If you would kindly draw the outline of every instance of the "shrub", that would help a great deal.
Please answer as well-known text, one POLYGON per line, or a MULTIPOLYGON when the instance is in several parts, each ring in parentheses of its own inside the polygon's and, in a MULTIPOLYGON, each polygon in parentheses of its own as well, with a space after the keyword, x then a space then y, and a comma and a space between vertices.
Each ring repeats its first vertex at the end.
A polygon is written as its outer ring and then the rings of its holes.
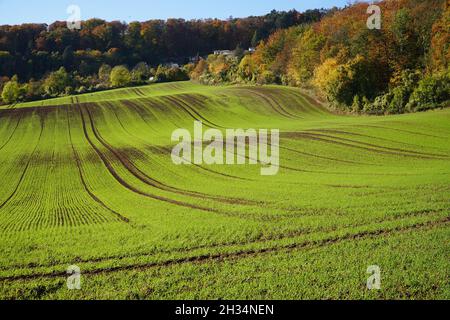
POLYGON ((250 55, 246 55, 241 61, 238 68, 238 74, 239 76, 243 81, 250 82, 254 81, 257 71, 257 67, 254 62, 251 56, 250 55))
POLYGON ((397 114, 404 113, 406 104, 407 104, 411 93, 409 89, 403 86, 400 86, 395 88, 390 92, 388 94, 384 95, 386 98, 385 105, 383 106, 387 112, 388 113, 393 114, 397 114))
POLYGON ((72 80, 70 76, 62 66, 58 71, 50 73, 49 75, 45 80, 43 86, 44 92, 50 96, 58 96, 65 93, 65 88, 72 85, 72 80))
POLYGON ((385 107, 385 100, 384 102, 385 97, 383 96, 379 96, 372 102, 371 102, 366 98, 364 98, 363 105, 364 105, 363 109, 364 113, 370 114, 373 115, 380 115, 384 113, 385 107))
POLYGON ((21 101, 24 99, 28 89, 27 85, 25 85, 21 86, 18 81, 16 76, 14 76, 11 81, 7 82, 4 86, 2 92, 2 99, 6 104, 15 103, 21 101))
POLYGON ((411 111, 423 111, 442 107, 446 107, 450 105, 450 79, 449 72, 430 76, 425 78, 420 81, 417 87, 413 92, 407 105, 407 109, 411 111))
POLYGON ((353 98, 352 111, 356 113, 357 113, 361 112, 364 108, 363 100, 362 99, 359 95, 355 95, 354 100, 353 98))
MULTIPOLYGON (((411 95, 415 88, 420 77, 420 73, 417 71, 406 70, 396 77, 394 82, 396 86, 390 89, 387 93, 377 96, 372 103, 367 104, 364 108, 364 111, 371 114, 398 114, 403 113, 408 110, 406 107, 411 95)), ((355 110, 355 100, 352 108, 355 110)))
POLYGON ((271 71, 265 70, 267 71, 263 71, 261 75, 258 76, 257 84, 270 84, 275 83, 277 82, 277 78, 273 72, 271 71))
POLYGON ((172 67, 168 69, 166 73, 166 80, 169 81, 184 81, 189 80, 189 77, 185 71, 178 67, 172 67))
POLYGON ((123 87, 128 86, 131 82, 131 75, 127 67, 125 66, 117 66, 112 69, 110 77, 111 85, 114 87, 123 87))
POLYGON ((186 70, 178 67, 169 67, 160 65, 157 70, 156 73, 155 77, 157 82, 181 81, 189 80, 189 75, 188 75, 186 70))
POLYGON ((44 94, 42 86, 42 81, 38 81, 30 80, 27 85, 27 86, 26 100, 33 100, 41 98, 42 95, 44 94))

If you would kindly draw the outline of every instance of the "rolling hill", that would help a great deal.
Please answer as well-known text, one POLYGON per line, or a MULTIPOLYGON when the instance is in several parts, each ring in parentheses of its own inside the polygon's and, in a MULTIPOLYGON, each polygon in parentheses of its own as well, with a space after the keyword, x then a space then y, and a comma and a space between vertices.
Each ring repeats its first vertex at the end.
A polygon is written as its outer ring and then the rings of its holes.
POLYGON ((22 104, 0 108, 0 297, 4 299, 92 299, 159 299, 200 298, 213 299, 398 298, 402 299, 449 298, 450 172, 450 110, 382 117, 335 115, 296 88, 275 86, 230 86, 210 87, 181 82, 117 90, 22 104), (280 170, 277 176, 260 176, 258 166, 195 165, 175 166, 171 160, 171 133, 178 128, 192 129, 195 119, 212 128, 280 128, 280 170), (66 268, 71 265, 80 266, 82 276, 82 291, 71 291, 66 288, 66 268), (370 291, 366 289, 367 267, 378 264, 382 271, 382 291, 370 291))

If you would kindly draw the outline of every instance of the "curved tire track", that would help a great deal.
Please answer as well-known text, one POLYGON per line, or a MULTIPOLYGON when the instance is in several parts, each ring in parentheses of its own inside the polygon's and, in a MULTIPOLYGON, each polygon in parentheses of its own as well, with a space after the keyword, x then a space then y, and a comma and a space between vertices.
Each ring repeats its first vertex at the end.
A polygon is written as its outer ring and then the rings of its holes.
MULTIPOLYGON (((102 268, 90 270, 83 272, 84 275, 89 275, 108 274, 123 271, 141 271, 152 268, 165 267, 189 263, 221 262, 225 259, 236 259, 289 250, 288 251, 304 249, 320 248, 350 240, 355 241, 376 238, 382 236, 390 236, 403 233, 420 230, 426 230, 448 225, 450 221, 450 216, 439 220, 413 224, 414 225, 396 227, 386 230, 363 231, 353 234, 349 234, 339 237, 334 237, 304 242, 257 249, 249 249, 226 253, 218 253, 201 255, 184 258, 178 258, 157 262, 118 266, 107 268, 102 268)), ((51 279, 61 277, 66 277, 68 273, 64 272, 55 272, 41 273, 25 275, 9 276, 0 277, 0 281, 10 281, 29 280, 47 278, 51 279)))
POLYGON ((24 170, 22 173, 20 178, 14 190, 10 196, 0 205, 0 210, 13 198, 20 186, 27 172, 32 159, 38 147, 39 143, 40 143, 44 128, 44 122, 41 116, 40 121, 40 132, 38 140, 28 160, 24 170))
POLYGON ((2 146, 0 146, 0 150, 1 150, 9 143, 16 131, 23 117, 23 112, 20 112, 20 115, 16 125, 13 130, 9 137, 8 138, 2 146))
MULTIPOLYGON (((199 192, 191 191, 171 186, 164 183, 149 176, 134 165, 127 155, 113 147, 103 139, 97 131, 100 138, 99 141, 119 159, 127 170, 143 182, 155 188, 165 191, 201 199, 207 199, 230 204, 235 204, 250 205, 261 204, 261 202, 238 198, 223 197, 211 195, 199 192)), ((135 138, 139 139, 128 131, 123 124, 112 106, 110 106, 116 118, 124 131, 129 135, 135 138)))
MULTIPOLYGON (((87 131, 85 117, 84 117, 81 105, 79 105, 79 109, 83 125, 84 134, 87 140, 91 146, 95 151, 102 161, 110 173, 122 186, 131 191, 140 195, 157 200, 168 203, 192 209, 196 209, 208 212, 213 212, 220 213, 220 211, 210 208, 191 204, 159 196, 148 193, 140 190, 126 182, 124 179, 122 179, 109 162, 105 155, 97 148, 89 136, 87 131)), ((93 125, 92 119, 90 119, 91 124, 91 128, 96 136, 93 125)), ((90 116, 88 112, 89 118, 90 116)))
POLYGON ((84 178, 81 165, 81 161, 77 152, 75 149, 72 138, 70 122, 69 113, 67 107, 67 116, 68 128, 71 146, 80 178, 83 186, 85 190, 92 199, 114 215, 120 220, 126 223, 130 223, 130 220, 121 214, 109 207, 103 202, 92 192, 89 189, 84 178))

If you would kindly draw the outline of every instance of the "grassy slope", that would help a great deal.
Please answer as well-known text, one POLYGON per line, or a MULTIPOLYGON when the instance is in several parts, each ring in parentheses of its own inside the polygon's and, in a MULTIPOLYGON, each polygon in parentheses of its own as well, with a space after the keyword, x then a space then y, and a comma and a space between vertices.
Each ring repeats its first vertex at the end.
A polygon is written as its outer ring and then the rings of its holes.
POLYGON ((0 195, 0 298, 300 298, 449 298, 449 243, 450 110, 385 117, 356 117, 331 115, 295 89, 282 87, 205 87, 189 83, 175 83, 112 91, 24 104, 0 111, 0 176, 3 182, 0 195), (261 177, 257 166, 174 166, 170 160, 171 132, 178 127, 192 129, 194 117, 208 124, 228 128, 281 128, 281 170, 276 177, 261 177), (80 266, 84 275, 82 292, 67 291, 64 286, 65 270, 72 263, 80 266), (383 291, 369 293, 364 289, 367 266, 377 264, 383 269, 383 291))

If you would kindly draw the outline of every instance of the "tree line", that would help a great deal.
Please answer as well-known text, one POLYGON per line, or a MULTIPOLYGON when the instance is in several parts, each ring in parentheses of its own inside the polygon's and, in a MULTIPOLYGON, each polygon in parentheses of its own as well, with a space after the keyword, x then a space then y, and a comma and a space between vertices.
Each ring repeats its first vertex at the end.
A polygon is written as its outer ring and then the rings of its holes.
MULTIPOLYGON (((3 87, 2 100, 6 103, 44 98, 154 82, 192 80, 211 85, 227 83, 248 84, 280 84, 306 88, 328 102, 333 107, 348 112, 378 114, 413 112, 449 106, 450 79, 449 62, 450 9, 446 0, 386 0, 378 2, 382 13, 382 28, 373 30, 366 27, 368 3, 357 3, 341 9, 280 12, 274 11, 263 17, 221 20, 174 20, 124 24, 94 19, 84 22, 81 31, 69 31, 65 24, 55 23, 44 30, 29 37, 30 41, 16 41, 11 32, 0 33, 0 50, 6 48, 11 51, 0 51, 0 70, 4 76, 0 83, 3 87), (28 59, 32 74, 22 73, 15 67, 7 73, 2 68, 12 67, 4 62, 12 57, 23 62, 28 59), (48 66, 29 56, 52 56, 55 60, 48 66), (234 49, 233 54, 208 54, 217 49, 234 49), (249 46, 256 46, 256 51, 243 50, 249 46)), ((33 30, 33 24, 5 28, 33 30)))
POLYGON ((142 61, 152 66, 167 62, 185 63, 191 56, 204 55, 216 50, 250 46, 269 36, 275 30, 313 21, 317 21, 325 14, 326 10, 312 10, 302 13, 293 10, 288 12, 273 11, 265 16, 242 18, 195 20, 174 19, 127 23, 116 21, 109 22, 99 19, 92 19, 82 22, 80 30, 69 30, 65 22, 56 22, 50 25, 42 24, 25 24, 12 26, 6 25, 0 26, 0 76, 9 77, 16 75, 24 82, 32 78, 39 79, 49 72, 64 67, 68 72, 77 71, 84 76, 96 73, 102 64, 133 66, 142 61))

